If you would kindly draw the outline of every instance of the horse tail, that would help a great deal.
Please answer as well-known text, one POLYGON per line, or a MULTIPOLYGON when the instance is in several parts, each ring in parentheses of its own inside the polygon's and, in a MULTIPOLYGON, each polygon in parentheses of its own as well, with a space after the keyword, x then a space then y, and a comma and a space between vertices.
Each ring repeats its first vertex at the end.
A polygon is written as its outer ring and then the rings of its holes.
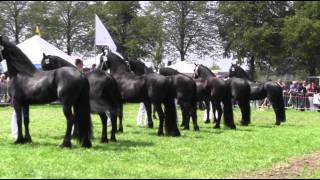
POLYGON ((83 79, 84 85, 81 91, 77 102, 75 103, 74 108, 75 121, 78 125, 79 131, 79 140, 82 146, 83 147, 90 148, 92 145, 91 141, 92 129, 92 123, 90 114, 90 110, 89 93, 90 89, 88 79, 84 78, 83 79))
POLYGON ((225 96, 223 100, 223 105, 224 103, 223 109, 224 107, 224 124, 228 127, 232 129, 236 129, 236 127, 234 121, 233 113, 232 96, 231 85, 228 83, 226 83, 225 86, 225 96))
POLYGON ((271 84, 271 82, 265 85, 265 89, 267 93, 268 98, 270 101, 272 105, 276 115, 276 125, 280 125, 281 123, 286 121, 286 117, 284 101, 282 89, 279 85, 275 83, 271 84))
POLYGON ((166 98, 164 102, 165 112, 165 128, 167 135, 172 136, 180 136, 180 133, 177 124, 177 112, 175 104, 175 91, 174 86, 172 81, 169 81, 168 86, 168 93, 166 98))

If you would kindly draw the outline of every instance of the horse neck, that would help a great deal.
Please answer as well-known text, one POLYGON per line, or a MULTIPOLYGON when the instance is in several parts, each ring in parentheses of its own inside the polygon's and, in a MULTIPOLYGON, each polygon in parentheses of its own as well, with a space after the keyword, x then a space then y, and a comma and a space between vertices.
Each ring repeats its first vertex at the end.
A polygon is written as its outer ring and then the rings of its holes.
POLYGON ((113 74, 117 74, 130 73, 130 72, 126 64, 124 64, 126 63, 121 61, 123 60, 119 61, 121 60, 109 60, 110 64, 110 73, 113 74))
POLYGON ((142 75, 147 73, 146 68, 146 66, 141 62, 133 60, 129 60, 129 62, 131 69, 135 74, 142 75))
POLYGON ((18 52, 11 52, 9 51, 7 56, 6 54, 5 58, 7 63, 8 69, 8 73, 12 76, 16 75, 19 73, 29 75, 33 75, 37 70, 31 62, 26 56, 26 55, 21 52, 21 50, 16 51, 18 52), (14 55, 14 56, 12 55, 13 53, 14 55))
POLYGON ((208 69, 203 67, 202 69, 201 67, 201 72, 199 73, 200 77, 204 78, 205 79, 212 77, 216 77, 215 74, 214 74, 208 69))
POLYGON ((243 69, 239 68, 236 70, 236 77, 245 79, 253 82, 253 80, 243 69))

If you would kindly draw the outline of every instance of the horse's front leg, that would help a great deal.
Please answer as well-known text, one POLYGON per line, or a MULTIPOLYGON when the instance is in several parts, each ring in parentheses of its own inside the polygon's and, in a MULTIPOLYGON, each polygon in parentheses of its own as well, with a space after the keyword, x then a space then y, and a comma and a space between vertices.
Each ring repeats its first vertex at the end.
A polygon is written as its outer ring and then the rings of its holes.
POLYGON ((27 143, 31 143, 32 141, 32 140, 29 130, 29 125, 30 121, 29 116, 29 104, 27 104, 23 106, 23 111, 22 109, 23 113, 24 120, 25 132, 25 142, 27 143))
POLYGON ((72 110, 70 105, 63 105, 63 111, 67 121, 67 127, 66 132, 63 143, 59 146, 62 148, 66 148, 64 147, 70 148, 72 147, 71 140, 71 135, 72 127, 74 120, 73 113, 72 115, 72 110))
POLYGON ((18 131, 18 136, 16 142, 15 140, 15 144, 24 144, 25 142, 22 132, 22 106, 14 100, 13 103, 16 114, 17 121, 18 131))
POLYGON ((165 115, 162 109, 161 104, 157 104, 159 103, 155 104, 154 104, 159 117, 159 125, 158 134, 159 136, 163 136, 164 134, 164 123, 165 115))

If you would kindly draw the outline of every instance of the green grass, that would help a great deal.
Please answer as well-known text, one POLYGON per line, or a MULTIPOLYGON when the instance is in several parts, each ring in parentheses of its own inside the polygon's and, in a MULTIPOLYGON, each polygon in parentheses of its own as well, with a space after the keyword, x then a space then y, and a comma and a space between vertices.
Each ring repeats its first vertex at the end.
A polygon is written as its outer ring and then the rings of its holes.
MULTIPOLYGON (((239 126, 240 113, 235 109, 235 116, 238 127, 236 131, 227 129, 215 130, 212 124, 208 125, 202 122, 203 111, 199 111, 200 127, 200 132, 188 131, 181 131, 182 136, 177 138, 161 137, 156 136, 157 130, 137 127, 135 120, 138 109, 138 104, 125 105, 125 129, 125 133, 117 135, 118 143, 99 144, 101 129, 100 119, 95 114, 93 117, 95 136, 92 149, 83 149, 74 141, 72 150, 57 148, 62 141, 65 130, 65 120, 60 106, 33 106, 30 113, 31 121, 30 128, 34 143, 25 145, 14 145, 11 135, 11 118, 12 108, 0 108, 0 178, 7 178, 131 178, 221 178, 250 173, 254 171, 271 168, 275 164, 290 158, 320 150, 320 114, 315 112, 301 112, 291 110, 287 112, 287 122, 279 127, 274 126, 275 120, 274 114, 271 110, 265 111, 257 111, 253 110, 252 123, 248 128, 239 126)), ((155 121, 156 128, 159 121, 155 121)))

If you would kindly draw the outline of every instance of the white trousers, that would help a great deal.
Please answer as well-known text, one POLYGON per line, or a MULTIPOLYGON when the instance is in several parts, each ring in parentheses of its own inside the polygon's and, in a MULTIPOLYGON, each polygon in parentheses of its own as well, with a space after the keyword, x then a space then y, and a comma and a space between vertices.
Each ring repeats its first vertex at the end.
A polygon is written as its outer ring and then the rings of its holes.
POLYGON ((17 139, 18 135, 18 132, 17 119, 15 111, 13 111, 11 121, 11 127, 12 137, 15 139, 17 139))
POLYGON ((139 111, 137 117, 137 125, 139 126, 143 126, 143 121, 142 123, 143 119, 143 116, 145 116, 144 119, 144 125, 147 126, 148 124, 148 117, 146 113, 146 109, 144 103, 140 103, 139 111))
MULTIPOLYGON (((210 120, 213 119, 213 113, 212 104, 210 101, 210 105, 209 108, 210 112, 209 116, 210 120)), ((207 109, 205 109, 203 117, 203 118, 204 123, 207 119, 207 109)))

